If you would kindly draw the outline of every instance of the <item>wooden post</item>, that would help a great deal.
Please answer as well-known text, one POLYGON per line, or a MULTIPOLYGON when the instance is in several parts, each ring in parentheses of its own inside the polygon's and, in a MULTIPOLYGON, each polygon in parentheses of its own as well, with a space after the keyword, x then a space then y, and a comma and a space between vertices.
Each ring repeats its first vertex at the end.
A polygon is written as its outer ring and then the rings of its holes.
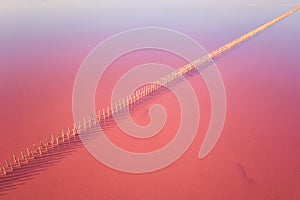
POLYGON ((110 107, 111 111, 112 116, 114 113, 113 105, 112 102, 110 107))
POLYGON ((51 140, 51 146, 53 150, 54 147, 54 140, 51 140))
POLYGON ((60 138, 56 137, 56 144, 59 145, 59 139, 60 138))
POLYGON ((110 116, 110 109, 108 105, 107 107, 107 118, 111 117, 110 116))
POLYGON ((120 101, 119 99, 119 112, 122 108, 121 99, 120 101))
POLYGON ((12 163, 10 163, 10 168, 13 173, 14 169, 12 163))
POLYGON ((99 108, 98 112, 98 116, 99 122, 100 124, 101 118, 101 113, 99 108))
POLYGON ((39 150, 39 154, 42 155, 42 150, 40 145, 39 150))
POLYGON ((91 120, 92 120, 89 114, 89 128, 91 128, 91 120))
POLYGON ((106 118, 105 113, 105 109, 103 108, 102 112, 103 120, 105 121, 106 118))
POLYGON ((69 141, 70 139, 70 129, 68 127, 67 138, 69 141))
POLYGON ((28 147, 26 147, 27 155, 28 156, 30 156, 30 152, 28 147))
POLYGON ((83 122, 84 129, 85 131, 87 127, 86 126, 86 121, 84 117, 83 122))
POLYGON ((7 175, 7 173, 5 167, 2 167, 3 175, 7 175))
POLYGON ((61 133, 62 141, 64 144, 64 137, 65 135, 63 129, 62 131, 62 135, 61 133))
POLYGON ((74 125, 72 132, 74 137, 75 137, 77 131, 75 126, 74 125))
POLYGON ((24 153, 21 151, 20 153, 23 160, 25 159, 24 153))
POLYGON ((137 102, 136 101, 136 97, 134 93, 133 95, 133 103, 137 102))
POLYGON ((117 114, 118 112, 118 107, 116 102, 115 104, 115 110, 117 114))
POLYGON ((81 129, 81 122, 78 122, 78 126, 77 129, 79 133, 81 129))
POLYGON ((52 133, 51 137, 51 141, 55 142, 54 141, 54 135, 52 133))
POLYGON ((21 167, 21 163, 19 158, 17 158, 17 162, 19 167, 21 167))
POLYGON ((126 96, 126 102, 127 108, 129 105, 129 98, 130 97, 126 96))

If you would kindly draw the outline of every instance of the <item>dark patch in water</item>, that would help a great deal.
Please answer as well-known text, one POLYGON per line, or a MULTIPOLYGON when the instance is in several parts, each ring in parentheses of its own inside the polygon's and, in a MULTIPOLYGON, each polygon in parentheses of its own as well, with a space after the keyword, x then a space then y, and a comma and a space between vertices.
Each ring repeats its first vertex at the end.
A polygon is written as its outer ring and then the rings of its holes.
POLYGON ((246 172, 245 168, 241 163, 237 163, 237 166, 238 168, 241 172, 243 177, 247 182, 249 184, 254 184, 255 182, 253 179, 249 178, 246 172))

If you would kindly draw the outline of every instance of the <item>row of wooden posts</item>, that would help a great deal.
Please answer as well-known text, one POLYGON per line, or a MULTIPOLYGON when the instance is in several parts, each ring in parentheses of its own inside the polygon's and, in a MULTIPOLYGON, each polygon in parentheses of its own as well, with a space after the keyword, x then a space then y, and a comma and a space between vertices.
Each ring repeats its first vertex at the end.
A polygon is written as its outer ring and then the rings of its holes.
POLYGON ((0 177, 7 176, 28 163, 45 155, 51 150, 68 141, 75 137, 82 131, 92 127, 93 124, 99 123, 103 123, 114 115, 119 113, 127 109, 140 102, 146 98, 150 95, 155 93, 161 88, 165 87, 170 83, 183 76, 187 73, 194 69, 193 65, 189 64, 185 66, 158 80, 157 82, 148 84, 137 90, 130 95, 124 98, 113 105, 107 106, 107 108, 99 109, 97 116, 85 118, 77 125, 74 124, 72 130, 69 127, 66 131, 62 130, 60 134, 55 135, 57 136, 52 135, 43 142, 41 140, 39 145, 34 144, 31 149, 27 147, 25 152, 21 151, 19 155, 12 155, 12 161, 6 160, 4 165, 0 165, 0 177))
POLYGON ((41 140, 39 145, 33 145, 32 148, 26 148, 26 151, 20 151, 20 155, 13 155, 12 157, 12 161, 10 161, 6 160, 4 166, 0 166, 0 171, 2 176, 5 176, 26 164, 46 154, 51 150, 64 143, 71 140, 71 139, 76 137, 77 133, 77 132, 75 125, 71 131, 68 127, 67 131, 62 130, 61 135, 54 136, 53 134, 43 142, 41 140))

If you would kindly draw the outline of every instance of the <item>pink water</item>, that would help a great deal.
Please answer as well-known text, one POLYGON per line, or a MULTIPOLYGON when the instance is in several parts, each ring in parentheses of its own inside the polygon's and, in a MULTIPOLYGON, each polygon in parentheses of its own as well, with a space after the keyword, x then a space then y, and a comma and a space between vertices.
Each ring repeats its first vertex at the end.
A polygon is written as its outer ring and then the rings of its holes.
MULTIPOLYGON (((296 13, 263 33, 216 60, 224 81, 227 95, 227 113, 225 125, 219 141, 209 156, 202 160, 197 157, 210 117, 210 100, 205 86, 200 76, 189 77, 200 103, 201 121, 197 136, 188 151, 178 161, 166 168, 149 174, 129 174, 116 171, 107 167, 96 160, 82 147, 36 175, 32 175, 30 179, 5 192, 1 199, 151 199, 299 199, 300 173, 300 138, 299 134, 300 98, 299 66, 300 62, 298 57, 300 40, 298 36, 300 31, 296 25, 299 20, 300 14, 296 13)), ((138 9, 135 17, 128 8, 115 13, 78 10, 66 12, 58 11, 6 14, 7 20, 1 23, 2 28, 0 54, 1 119, 0 162, 11 158, 12 154, 17 154, 27 146, 38 142, 53 133, 72 124, 72 89, 77 70, 85 57, 94 46, 112 34, 129 28, 147 26, 162 26, 184 32, 194 38, 210 51, 265 22, 289 10, 291 7, 211 8, 189 8, 189 12, 177 7, 166 16, 163 8, 138 9)), ((150 151, 164 145, 174 136, 174 131, 178 127, 179 113, 177 102, 170 91, 153 99, 152 103, 162 103, 168 112, 175 112, 169 117, 166 125, 161 133, 148 141, 137 141, 124 135, 115 128, 111 128, 109 136, 118 146, 134 151, 150 151)), ((158 52, 150 52, 141 57, 137 54, 115 63, 105 77, 112 85, 122 73, 139 62, 158 61, 177 67, 185 62, 171 59, 167 55, 160 57, 158 52), (142 58, 137 60, 135 56, 142 58)), ((150 121, 147 113, 150 103, 140 107, 132 116, 139 124, 146 124, 150 121)), ((97 102, 106 101, 97 97, 97 102)))

